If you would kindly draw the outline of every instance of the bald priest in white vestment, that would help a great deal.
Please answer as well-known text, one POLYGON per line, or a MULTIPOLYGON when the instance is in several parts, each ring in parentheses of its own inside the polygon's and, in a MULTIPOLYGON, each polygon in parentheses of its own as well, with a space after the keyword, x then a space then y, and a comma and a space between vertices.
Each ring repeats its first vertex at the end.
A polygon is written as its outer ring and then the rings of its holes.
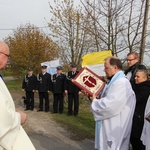
POLYGON ((91 106, 91 109, 94 116, 95 122, 96 120, 95 141, 95 148, 99 150, 129 150, 130 140, 130 136, 132 121, 135 105, 136 100, 135 99, 135 95, 133 91, 129 81, 125 77, 124 73, 120 70, 122 70, 122 65, 120 60, 116 57, 113 57, 113 56, 106 59, 104 65, 104 71, 105 71, 108 82, 104 88, 101 94, 99 99, 93 94, 91 106))
MULTIPOLYGON (((21 124, 25 123, 25 122, 27 118, 26 114, 21 111, 16 111, 15 108, 13 100, 3 80, 1 76, 0 77, 0 150, 35 150, 34 146, 33 145, 22 127, 21 124)), ((9 56, 10 56, 8 47, 4 42, 0 42, 0 70, 4 69, 7 64, 7 63, 9 60, 9 56)))

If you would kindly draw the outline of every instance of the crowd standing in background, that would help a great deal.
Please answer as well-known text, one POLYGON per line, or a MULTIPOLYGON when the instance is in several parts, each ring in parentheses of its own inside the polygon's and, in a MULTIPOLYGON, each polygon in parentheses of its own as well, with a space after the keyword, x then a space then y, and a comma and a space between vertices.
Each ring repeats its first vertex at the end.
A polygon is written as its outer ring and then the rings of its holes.
POLYGON ((41 66, 42 73, 41 71, 41 73, 37 75, 37 79, 33 81, 33 79, 34 75, 30 76, 33 72, 33 70, 31 71, 28 70, 28 75, 26 75, 23 81, 22 86, 22 90, 23 88, 26 92, 26 95, 27 103, 25 111, 31 109, 32 111, 34 107, 34 100, 32 100, 31 93, 34 94, 35 89, 39 94, 39 107, 38 111, 43 111, 44 109, 46 113, 47 112, 49 111, 49 92, 50 90, 53 94, 53 113, 58 113, 58 111, 61 115, 64 111, 64 96, 65 94, 68 98, 68 111, 67 115, 69 116, 74 115, 74 116, 78 116, 79 108, 79 94, 81 93, 81 89, 72 83, 72 79, 78 74, 77 67, 75 64, 71 64, 71 71, 68 72, 67 75, 63 74, 62 71, 62 66, 58 66, 56 67, 57 73, 53 75, 50 75, 50 74, 46 72, 47 66, 41 66), (45 101, 45 106, 44 103, 44 99, 45 101))

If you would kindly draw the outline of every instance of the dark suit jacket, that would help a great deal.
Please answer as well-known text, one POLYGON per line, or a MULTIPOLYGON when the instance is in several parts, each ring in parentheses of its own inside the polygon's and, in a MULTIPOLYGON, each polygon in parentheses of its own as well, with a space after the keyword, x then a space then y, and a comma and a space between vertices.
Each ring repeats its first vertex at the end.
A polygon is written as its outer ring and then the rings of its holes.
POLYGON ((66 87, 65 88, 68 92, 69 93, 78 93, 80 91, 80 87, 79 89, 76 85, 75 86, 71 80, 78 74, 78 72, 77 70, 75 74, 72 74, 72 70, 71 72, 70 70, 66 76, 66 87))
POLYGON ((136 105, 134 114, 133 118, 133 122, 131 134, 131 137, 138 138, 140 138, 142 132, 144 121, 144 114, 147 101, 150 94, 150 81, 147 81, 143 82, 139 84, 135 84, 135 88, 134 92, 135 90, 136 100, 136 105))
POLYGON ((51 90, 52 84, 51 79, 51 75, 50 74, 46 72, 44 75, 41 73, 37 76, 38 83, 37 86, 37 90, 40 92, 46 92, 50 90, 51 90))
POLYGON ((56 94, 59 93, 63 93, 65 88, 65 84, 66 76, 63 74, 59 74, 61 75, 54 74, 52 77, 52 92, 56 94))
POLYGON ((25 77, 22 83, 22 89, 25 89, 25 91, 31 91, 36 90, 37 86, 37 79, 35 75, 29 76, 30 75, 25 75, 25 77))

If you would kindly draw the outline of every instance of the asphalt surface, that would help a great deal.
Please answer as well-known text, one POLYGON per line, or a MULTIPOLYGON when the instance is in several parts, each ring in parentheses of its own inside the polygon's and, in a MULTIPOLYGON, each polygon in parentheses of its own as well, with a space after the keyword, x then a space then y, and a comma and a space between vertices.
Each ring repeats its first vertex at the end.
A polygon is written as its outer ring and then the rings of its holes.
MULTIPOLYGON (((94 140, 84 139, 86 140, 75 140, 71 139, 71 133, 66 129, 60 126, 62 125, 57 123, 52 119, 52 114, 43 112, 36 112, 36 110, 35 109, 32 113, 31 111, 26 112, 28 116, 28 119, 24 126, 23 126, 28 135, 33 143, 36 149, 37 150, 94 150, 94 140)), ((17 108, 21 109, 20 107, 17 108)))
POLYGON ((60 140, 56 137, 52 137, 50 138, 43 135, 33 134, 28 134, 36 149, 39 150, 94 150, 93 146, 93 142, 89 141, 91 140, 78 141, 74 141, 74 143, 70 142, 66 140, 66 142, 64 142, 60 140))
MULTIPOLYGON (((54 121, 50 113, 41 112, 37 112, 36 108, 34 111, 26 111, 28 118, 26 122, 23 126, 23 127, 31 140, 36 149, 37 150, 94 150, 94 139, 92 140, 87 139, 81 140, 75 140, 71 139, 71 132, 64 128, 59 124, 54 121)), ((14 100, 16 108, 17 109, 24 111, 24 109, 23 100, 20 98, 26 94, 20 90, 21 91, 10 91, 11 94, 14 100)), ((5 80, 6 82, 15 79, 12 77, 9 77, 5 78, 5 80)), ((39 95, 35 94, 35 101, 38 101, 38 96, 39 95)))

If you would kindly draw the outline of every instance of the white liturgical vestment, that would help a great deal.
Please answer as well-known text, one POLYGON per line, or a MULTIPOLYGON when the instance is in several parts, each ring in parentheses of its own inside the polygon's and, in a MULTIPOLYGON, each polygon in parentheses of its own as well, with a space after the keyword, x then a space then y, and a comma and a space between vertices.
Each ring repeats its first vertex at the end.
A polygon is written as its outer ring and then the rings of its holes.
POLYGON ((35 149, 27 135, 24 130, 20 124, 21 118, 20 119, 20 114, 16 112, 13 100, 3 80, 0 77, 0 150, 35 150, 35 149))
POLYGON ((110 82, 105 87, 103 91, 100 99, 95 99, 92 101, 91 108, 92 111, 96 122, 95 141, 95 148, 99 150, 127 150, 129 149, 130 137, 131 128, 133 115, 135 107, 135 101, 136 103, 135 95, 133 91, 129 81, 125 77, 125 76, 122 71, 120 71, 114 75, 110 82))
MULTIPOLYGON (((141 139, 146 148, 146 150, 150 150, 150 122, 145 119, 144 122, 143 130, 141 135, 141 139)), ((149 96, 145 110, 145 117, 149 112, 150 114, 150 96, 149 96)))

